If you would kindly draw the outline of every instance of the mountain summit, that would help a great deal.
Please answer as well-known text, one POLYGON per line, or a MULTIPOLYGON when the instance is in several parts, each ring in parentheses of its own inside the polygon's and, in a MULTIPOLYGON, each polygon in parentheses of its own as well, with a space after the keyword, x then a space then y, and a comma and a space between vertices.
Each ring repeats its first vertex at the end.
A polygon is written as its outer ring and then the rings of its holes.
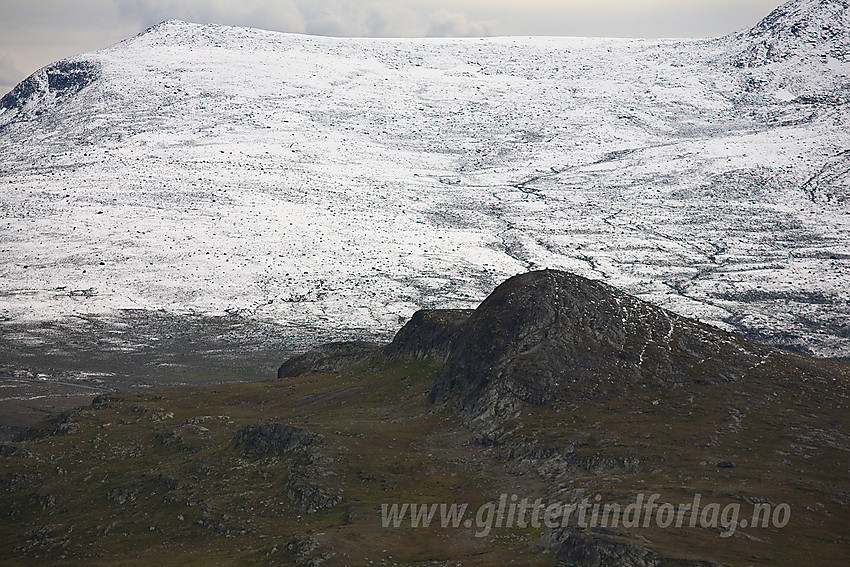
POLYGON ((850 0, 792 0, 778 8, 741 36, 748 43, 742 63, 751 66, 758 66, 783 60, 796 55, 813 55, 827 57, 846 62, 850 53, 850 0))

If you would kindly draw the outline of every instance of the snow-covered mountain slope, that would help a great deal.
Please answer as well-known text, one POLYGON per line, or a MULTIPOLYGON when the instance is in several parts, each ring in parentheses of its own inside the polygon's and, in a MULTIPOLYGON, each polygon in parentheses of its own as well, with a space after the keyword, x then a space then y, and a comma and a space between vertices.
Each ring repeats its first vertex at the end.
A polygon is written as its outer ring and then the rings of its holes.
POLYGON ((850 2, 846 0, 797 0, 781 6, 751 29, 737 34, 736 38, 743 42, 739 60, 742 65, 756 67, 779 61, 790 61, 797 67, 808 59, 817 58, 832 58, 843 60, 846 56, 850 42, 848 31, 850 27, 850 2))
POLYGON ((682 314, 823 355, 850 356, 850 250, 848 1, 799 0, 782 7, 751 30, 714 40, 640 40, 553 38, 424 39, 335 39, 169 21, 105 50, 55 63, 26 80, 0 101, 0 309, 7 320, 49 320, 79 313, 107 313, 129 308, 204 313, 230 311, 294 325, 318 325, 343 339, 356 329, 389 334, 419 307, 471 307, 508 275, 540 267, 556 268, 603 280, 682 314))

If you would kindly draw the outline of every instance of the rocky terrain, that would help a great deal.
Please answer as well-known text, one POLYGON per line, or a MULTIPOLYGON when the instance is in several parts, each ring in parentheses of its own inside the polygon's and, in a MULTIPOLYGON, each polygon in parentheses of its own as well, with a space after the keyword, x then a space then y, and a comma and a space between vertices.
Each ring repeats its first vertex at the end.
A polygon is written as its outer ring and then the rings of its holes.
POLYGON ((475 310, 420 311, 387 343, 333 343, 286 361, 274 381, 170 389, 97 397, 88 408, 69 411, 0 446, 1 565, 226 563, 300 565, 479 565, 508 564, 574 566, 845 565, 850 558, 848 395, 850 391, 850 365, 777 350, 653 306, 605 284, 563 272, 548 270, 524 274, 505 281, 475 310), (497 525, 481 514, 503 502, 541 502, 573 507, 613 502, 623 507, 653 496, 659 514, 668 506, 701 501, 700 511, 723 507, 723 520, 661 525, 661 520, 611 525, 596 520, 544 523, 541 515, 497 525), (469 505, 454 519, 399 518, 386 515, 393 505, 469 505), (774 523, 754 521, 760 506, 774 523))

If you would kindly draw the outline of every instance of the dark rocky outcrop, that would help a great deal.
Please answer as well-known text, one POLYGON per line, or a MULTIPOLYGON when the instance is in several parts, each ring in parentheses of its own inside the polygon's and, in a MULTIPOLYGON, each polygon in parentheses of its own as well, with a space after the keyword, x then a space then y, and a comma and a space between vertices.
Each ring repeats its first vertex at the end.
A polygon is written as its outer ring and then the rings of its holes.
POLYGON ((0 99, 0 109, 11 110, 20 110, 26 107, 30 103, 50 97, 56 100, 60 100, 75 94, 95 81, 99 73, 99 68, 96 63, 84 60, 62 60, 54 63, 36 72, 20 83, 11 91, 0 99))
POLYGON ((637 544, 625 539, 604 534, 574 529, 570 529, 561 534, 562 541, 556 551, 556 564, 560 567, 659 567, 659 558, 655 553, 637 544))
POLYGON ((718 329, 687 319, 628 295, 608 285, 559 271, 545 270, 515 276, 502 284, 478 307, 459 331, 431 393, 433 402, 461 392, 467 399, 467 405, 476 405, 483 399, 508 396, 525 402, 544 404, 557 399, 576 402, 587 399, 610 398, 627 394, 634 387, 666 388, 687 383, 712 383, 738 380, 771 349, 718 329))
POLYGON ((439 362, 444 362, 473 310, 418 310, 410 320, 396 335, 393 341, 388 345, 359 341, 329 343, 287 360, 278 368, 278 378, 289 378, 311 373, 335 372, 350 366, 366 364, 380 358, 391 360, 433 360, 439 362))
POLYGON ((441 362, 445 362, 451 351, 453 345, 457 340, 474 310, 442 310, 418 310, 396 335, 391 344, 385 348, 384 353, 388 359, 419 360, 429 359, 441 362))
POLYGON ((285 424, 275 423, 248 425, 239 430, 236 436, 236 441, 244 456, 255 458, 264 456, 268 454, 278 455, 293 451, 298 452, 323 443, 324 439, 321 435, 310 432, 302 428, 285 424))
POLYGON ((364 364, 380 356, 382 347, 380 344, 361 341, 352 341, 350 342, 337 342, 325 344, 303 354, 291 358, 282 364, 278 370, 278 378, 287 378, 294 377, 309 373, 322 373, 335 372, 349 366, 364 364))

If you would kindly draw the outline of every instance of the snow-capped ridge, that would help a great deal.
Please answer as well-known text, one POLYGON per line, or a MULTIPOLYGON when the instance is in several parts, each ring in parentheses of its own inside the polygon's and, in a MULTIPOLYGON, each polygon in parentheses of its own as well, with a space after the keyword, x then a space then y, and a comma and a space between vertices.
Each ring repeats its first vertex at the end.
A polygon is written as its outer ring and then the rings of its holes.
POLYGON ((212 32, 219 37, 215 39, 223 39, 229 30, 238 28, 216 24, 201 24, 178 19, 169 19, 147 28, 135 36, 116 44, 113 48, 119 46, 127 46, 139 41, 152 41, 156 43, 167 43, 175 46, 197 42, 199 38, 208 37, 212 32))
POLYGON ((104 50, 106 52, 146 45, 160 45, 169 49, 181 47, 197 47, 221 49, 265 49, 297 34, 246 27, 209 23, 197 23, 176 19, 171 19, 159 23, 144 30, 135 36, 104 50))
POLYGON ((834 58, 841 61, 846 61, 850 52, 850 0, 792 0, 776 9, 754 26, 737 35, 747 44, 738 60, 739 66, 754 67, 784 60, 795 55, 808 54, 834 58))
POLYGON ((136 37, 162 32, 170 29, 187 28, 195 27, 196 28, 204 27, 204 24, 198 24, 179 19, 168 19, 153 25, 140 32, 136 37))
POLYGON ((118 45, 133 41, 140 38, 159 38, 179 44, 191 42, 197 37, 208 36, 212 34, 220 35, 219 40, 235 32, 256 32, 261 30, 250 28, 211 23, 198 23, 177 19, 169 19, 149 27, 133 37, 119 43, 118 45))

